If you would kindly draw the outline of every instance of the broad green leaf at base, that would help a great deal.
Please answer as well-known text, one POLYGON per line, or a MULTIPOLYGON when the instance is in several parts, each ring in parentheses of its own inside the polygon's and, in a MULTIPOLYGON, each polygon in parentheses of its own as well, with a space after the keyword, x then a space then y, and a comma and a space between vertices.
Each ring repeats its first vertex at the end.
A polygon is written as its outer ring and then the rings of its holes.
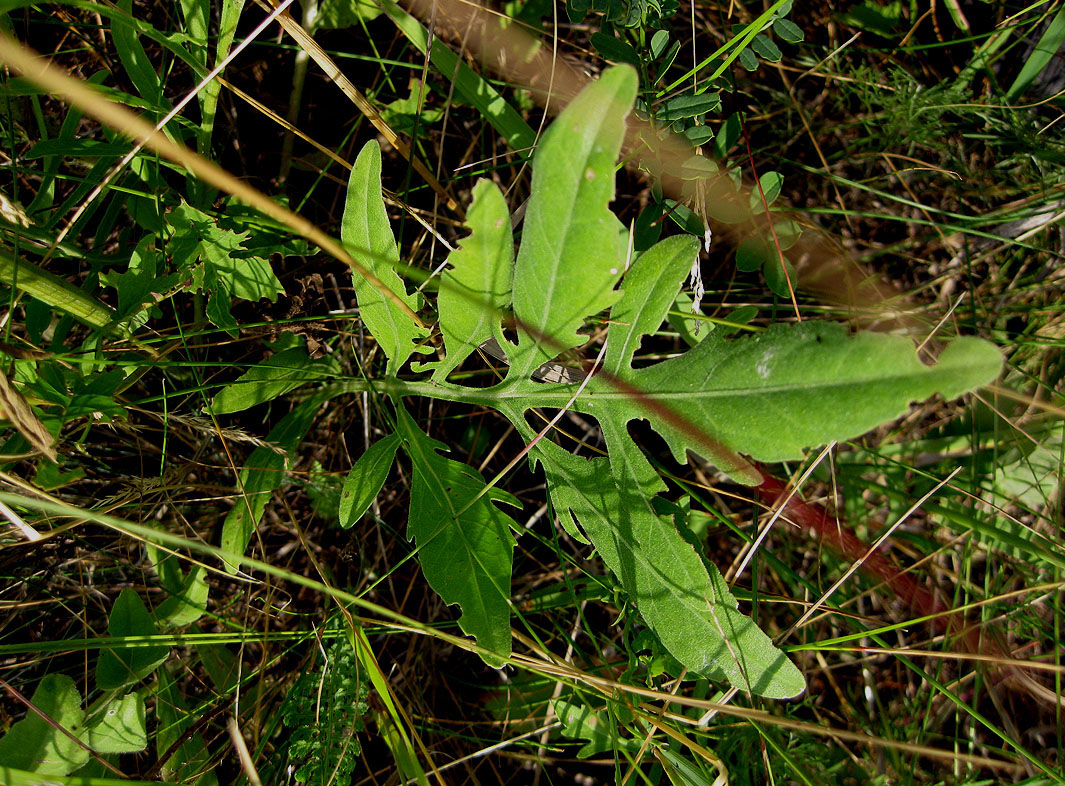
MULTIPOLYGON (((7 767, 44 775, 66 775, 89 761, 89 753, 75 741, 31 710, 0 739, 0 776, 7 767)), ((81 707, 81 696, 71 677, 60 674, 50 674, 42 678, 31 698, 31 703, 67 731, 80 739, 84 735, 84 712, 81 707)))

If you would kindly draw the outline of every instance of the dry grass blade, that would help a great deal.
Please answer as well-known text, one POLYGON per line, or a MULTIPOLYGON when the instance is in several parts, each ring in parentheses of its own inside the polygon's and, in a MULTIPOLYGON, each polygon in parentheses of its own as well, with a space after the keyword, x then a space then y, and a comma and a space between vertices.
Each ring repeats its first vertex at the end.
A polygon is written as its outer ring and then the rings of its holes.
POLYGON ((28 441, 32 447, 54 462, 57 457, 53 436, 33 411, 20 392, 14 388, 4 372, 0 372, 0 414, 6 417, 28 441))
MULTIPOLYGON (((278 18, 279 23, 322 69, 325 73, 399 153, 410 162, 413 167, 443 200, 451 210, 461 218, 464 214, 464 210, 420 159, 415 156, 410 148, 382 117, 380 113, 350 81, 332 59, 288 12, 284 10, 278 18)), ((268 10, 274 10, 269 3, 259 0, 259 4, 268 10)))

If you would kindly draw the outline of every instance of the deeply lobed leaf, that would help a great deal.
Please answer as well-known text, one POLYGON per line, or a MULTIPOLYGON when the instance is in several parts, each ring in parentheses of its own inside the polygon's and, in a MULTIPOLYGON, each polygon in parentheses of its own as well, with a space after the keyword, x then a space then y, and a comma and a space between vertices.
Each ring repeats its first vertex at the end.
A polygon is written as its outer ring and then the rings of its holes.
POLYGON ((580 93, 552 124, 536 154, 531 191, 514 276, 514 312, 518 322, 519 346, 507 352, 511 360, 511 378, 526 379, 536 367, 586 340, 577 333, 585 318, 610 306, 619 295, 613 290, 624 268, 625 243, 622 225, 607 206, 614 196, 614 169, 624 133, 624 119, 630 111, 635 97, 636 75, 631 68, 614 68, 580 93))
POLYGON ((489 665, 499 667, 511 651, 509 595, 515 542, 510 530, 517 524, 493 503, 500 502, 518 507, 520 503, 513 496, 494 488, 487 488, 479 473, 471 467, 437 454, 447 446, 429 438, 406 412, 400 407, 398 425, 404 447, 414 466, 407 537, 416 541, 423 573, 432 588, 449 604, 459 604, 463 613, 458 623, 464 632, 475 637, 478 644, 497 656, 482 655, 489 665))
MULTIPOLYGON (((342 223, 342 240, 346 249, 369 270, 403 303, 416 312, 418 304, 417 297, 407 294, 403 282, 394 270, 399 260, 398 250, 390 227, 381 192, 381 153, 377 142, 371 141, 365 145, 357 158, 350 177, 342 223)), ((391 299, 353 271, 353 281, 362 321, 381 347, 388 359, 387 373, 394 375, 414 350, 416 342, 427 334, 427 330, 419 325, 391 299)))

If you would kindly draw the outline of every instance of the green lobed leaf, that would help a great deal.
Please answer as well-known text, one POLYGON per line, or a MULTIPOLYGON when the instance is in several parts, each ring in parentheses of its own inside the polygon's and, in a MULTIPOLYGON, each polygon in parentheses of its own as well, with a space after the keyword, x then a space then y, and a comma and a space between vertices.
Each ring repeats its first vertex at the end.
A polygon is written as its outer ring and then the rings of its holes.
POLYGON ((91 748, 100 753, 126 753, 143 751, 147 746, 144 699, 137 693, 130 693, 111 701, 103 708, 99 718, 88 727, 88 741, 91 748))
POLYGON ((538 365, 585 341, 577 332, 586 317, 610 306, 619 296, 613 289, 624 267, 626 245, 621 224, 607 206, 614 196, 614 169, 624 132, 624 120, 633 105, 637 83, 636 72, 627 66, 608 69, 599 80, 585 88, 553 122, 536 154, 531 190, 514 277, 514 311, 518 321, 519 343, 516 351, 507 350, 512 359, 511 376, 525 380, 538 365))
MULTIPOLYGON (((800 459, 810 447, 856 437, 903 414, 911 402, 939 393, 948 401, 994 380, 1001 369, 1002 356, 992 344, 975 338, 958 338, 946 347, 935 366, 924 366, 907 337, 873 333, 850 335, 842 324, 804 322, 797 325, 775 325, 755 336, 727 340, 714 333, 684 355, 635 372, 631 380, 638 389, 687 416, 691 429, 702 429, 728 447, 767 462, 800 459)), ((664 424, 654 424, 670 444, 677 459, 683 462, 685 449, 700 450, 691 436, 664 424)), ((602 406, 592 403, 603 388, 593 379, 583 403, 601 412, 602 406)), ((612 416, 627 408, 636 417, 629 402, 616 407, 613 402, 626 400, 611 392, 606 406, 612 416)))
MULTIPOLYGON (((96 671, 96 685, 102 690, 114 690, 139 682, 150 674, 168 657, 169 649, 166 645, 149 646, 112 646, 101 650, 96 671)), ((154 619, 135 590, 125 588, 116 600, 109 616, 108 631, 112 637, 150 637, 158 634, 154 619)))
POLYGON ((734 687, 772 698, 789 698, 800 694, 806 685, 802 674, 751 620, 737 611, 737 602, 714 567, 708 567, 690 543, 683 539, 670 519, 659 516, 652 508, 651 499, 665 487, 629 436, 604 423, 608 444, 608 458, 587 461, 567 453, 557 446, 542 440, 533 451, 544 467, 553 502, 562 516, 574 515, 605 564, 616 574, 643 618, 669 652, 693 673, 709 676, 723 674, 734 687))
MULTIPOLYGON (((56 728, 31 709, 23 719, 15 723, 0 740, 0 776, 8 768, 46 775, 66 775, 84 765, 90 758, 88 751, 62 731, 56 728)), ((84 718, 81 695, 71 677, 61 674, 47 674, 41 680, 29 701, 60 727, 78 738, 85 737, 84 718)))
POLYGON ((340 527, 347 529, 361 519, 380 492, 394 461, 396 451, 400 443, 399 434, 390 434, 371 445, 355 463, 345 480, 340 498, 338 523, 340 527))
MULTIPOLYGON (((377 141, 369 141, 361 151, 350 176, 342 224, 342 241, 347 251, 370 271, 397 297, 413 311, 418 311, 418 298, 407 293, 403 282, 394 270, 399 261, 398 249, 388 219, 381 188, 381 152, 377 141)), ((388 361, 386 371, 390 375, 394 375, 415 349, 415 343, 427 334, 426 330, 414 322, 410 316, 354 270, 352 276, 362 321, 381 347, 388 361)))
POLYGON ((442 107, 426 107, 425 104, 431 89, 417 77, 411 77, 409 81, 409 96, 397 99, 381 107, 381 118, 398 133, 412 134, 417 130, 423 134, 428 126, 439 121, 445 115, 442 107))
POLYGON ((167 250, 172 255, 175 265, 191 275, 193 290, 210 293, 207 314, 212 323, 232 333, 238 325, 230 313, 230 303, 234 297, 252 301, 267 299, 272 302, 285 290, 276 277, 268 260, 250 253, 246 248, 250 232, 237 232, 220 226, 218 219, 182 201, 168 213, 166 219, 173 231, 167 250))
POLYGON ((443 380, 488 338, 495 337, 501 346, 506 346, 501 327, 502 310, 509 306, 514 254, 513 234, 506 202, 498 187, 489 180, 480 180, 473 188, 473 202, 466 217, 471 233, 448 258, 450 266, 441 279, 438 307, 440 314, 440 326, 446 350, 446 358, 439 363, 422 365, 420 371, 435 367, 433 380, 443 380))
MULTIPOLYGON (((736 460, 738 452, 768 462, 802 459, 808 447, 854 438, 904 413, 910 403, 938 393, 948 400, 993 381, 1001 369, 1002 356, 992 344, 975 338, 958 338, 946 347, 935 366, 923 365, 908 338, 874 333, 849 335, 844 325, 805 322, 797 325, 776 324, 761 334, 731 340, 715 331, 685 354, 632 372, 627 381, 636 390, 623 390, 599 377, 592 377, 572 409, 596 417, 602 424, 646 417, 669 444, 677 461, 684 462, 687 449, 702 453, 740 482, 758 483, 758 475, 736 460), (682 428, 663 413, 667 410, 685 421, 682 428)), ((528 408, 564 405, 572 395, 572 385, 544 386, 528 380, 508 387, 506 401, 498 403, 516 425, 528 408)))
MULTIPOLYGON (((900 415, 911 401, 938 393, 950 399, 995 378, 1002 358, 990 343, 961 338, 948 346, 935 366, 924 366, 905 337, 849 334, 843 326, 827 324, 778 325, 755 337, 731 339, 728 330, 716 330, 684 355, 636 370, 631 362, 644 336, 657 330, 674 301, 697 246, 694 239, 672 238, 649 249, 634 262, 619 293, 611 289, 617 273, 604 259, 621 261, 618 225, 606 209, 612 161, 603 161, 608 141, 596 143, 604 117, 620 123, 625 114, 615 106, 622 92, 631 103, 628 69, 613 69, 581 95, 551 128, 534 164, 534 189, 514 279, 514 308, 518 319, 519 345, 506 347, 512 370, 498 387, 476 393, 437 380, 418 389, 427 395, 473 401, 500 409, 529 442, 536 434, 525 419, 529 409, 568 407, 597 419, 607 441, 608 458, 585 461, 542 439, 529 454, 545 468, 553 502, 566 529, 579 535, 582 529, 670 654, 695 673, 728 679, 736 688, 771 697, 792 697, 805 689, 802 675, 739 608, 721 576, 658 510, 663 485, 628 433, 629 420, 647 418, 682 462, 688 449, 700 451, 740 482, 757 484, 762 476, 740 452, 765 461, 800 459, 811 445, 853 437, 900 415), (579 343, 582 320, 615 301, 608 331, 605 373, 591 378, 575 401, 575 384, 545 384, 532 378, 540 363, 579 343), (593 186, 583 191, 580 171, 593 186)), ((449 524, 477 508, 485 518, 500 513, 489 502, 497 492, 476 498, 485 485, 476 471, 436 455, 437 448, 402 412, 400 428, 416 469, 409 530, 422 551, 438 540, 449 524)), ((459 543, 448 551, 422 556, 429 582, 450 602, 462 602, 466 613, 506 594, 499 579, 468 581, 464 571, 457 577, 468 600, 460 601, 446 561, 470 545, 459 543)), ((739 128, 732 118, 723 125, 717 144, 727 147, 739 128)), ((506 548, 506 565, 496 575, 509 578, 510 547, 506 548)))
POLYGON ((407 536, 416 542, 422 571, 430 585, 447 604, 459 604, 463 613, 458 622, 462 630, 476 639, 478 644, 498 656, 482 655, 485 662, 494 667, 500 667, 511 652, 510 613, 510 587, 515 541, 510 530, 517 524, 493 503, 500 502, 520 508, 517 498, 495 488, 487 488, 479 473, 471 467, 437 454, 447 446, 428 437, 401 407, 398 411, 398 432, 414 468, 407 536))

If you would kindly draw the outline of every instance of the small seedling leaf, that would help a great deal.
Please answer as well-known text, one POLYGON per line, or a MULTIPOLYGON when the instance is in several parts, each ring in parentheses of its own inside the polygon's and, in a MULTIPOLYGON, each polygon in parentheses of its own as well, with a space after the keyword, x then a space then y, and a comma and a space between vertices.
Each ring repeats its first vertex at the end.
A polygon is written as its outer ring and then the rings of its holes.
POLYGON ((798 44, 804 40, 804 33, 802 29, 793 22, 787 19, 776 19, 773 24, 773 30, 782 40, 790 44, 798 44))
POLYGON ((751 48, 756 55, 770 62, 779 62, 782 58, 782 53, 778 46, 767 36, 763 34, 757 34, 751 42, 751 48))
POLYGON ((797 272, 788 258, 783 256, 783 265, 780 255, 773 254, 766 262, 763 268, 763 274, 767 284, 772 291, 781 298, 791 298, 794 290, 797 286, 797 272))
POLYGON ((129 693, 108 703, 100 712, 98 719, 88 727, 88 741, 91 748, 100 753, 126 753, 143 751, 147 746, 147 737, 145 721, 145 708, 143 698, 137 693, 129 693))
MULTIPOLYGON (((169 648, 164 645, 144 646, 111 646, 101 650, 96 672, 96 684, 102 690, 116 690, 139 682, 153 672, 168 656, 169 648)), ((116 600, 109 617, 108 632, 113 637, 150 637, 158 634, 154 620, 136 591, 125 588, 116 600)))
POLYGON ((684 133, 693 146, 698 147, 706 143, 714 137, 713 131, 709 126, 697 125, 686 129, 684 133))
POLYGON ((685 95, 677 96, 665 102, 659 110, 656 118, 663 123, 673 122, 680 119, 700 117, 709 112, 715 112, 719 110, 722 102, 719 94, 715 92, 706 92, 699 95, 685 95))
POLYGON ((717 162, 708 157, 700 155, 692 155, 686 159, 680 168, 678 176, 685 180, 699 180, 713 178, 717 176, 720 170, 717 162))
POLYGON ((771 206, 781 193, 784 176, 774 170, 762 174, 759 178, 759 188, 751 189, 750 204, 752 212, 763 212, 767 206, 771 206), (764 194, 765 204, 762 200, 764 194))
POLYGON ((793 247, 800 237, 802 233, 802 227, 798 222, 789 219, 774 224, 773 229, 781 250, 786 251, 793 247))
POLYGON ((652 58, 656 59, 660 57, 665 50, 668 44, 670 36, 669 31, 665 30, 658 30, 653 34, 650 44, 650 49, 652 58))

